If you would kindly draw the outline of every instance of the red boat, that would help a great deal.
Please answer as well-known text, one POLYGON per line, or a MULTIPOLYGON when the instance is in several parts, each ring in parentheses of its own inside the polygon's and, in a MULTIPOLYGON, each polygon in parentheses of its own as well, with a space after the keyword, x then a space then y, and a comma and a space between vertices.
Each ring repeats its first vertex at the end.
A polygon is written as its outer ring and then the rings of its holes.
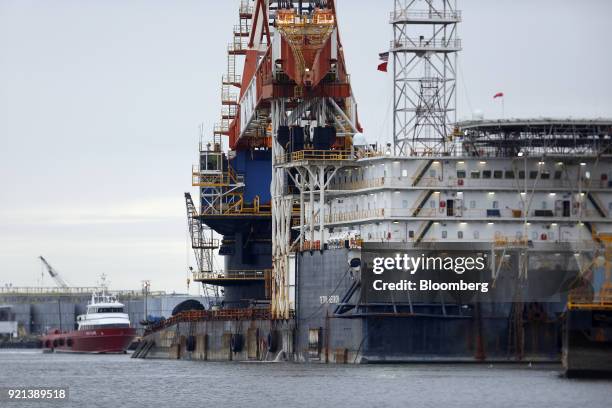
POLYGON ((128 315, 124 309, 124 305, 118 302, 115 297, 104 292, 100 295, 92 294, 92 299, 87 307, 87 313, 77 317, 77 330, 66 332, 54 330, 42 336, 42 347, 47 350, 62 352, 93 353, 124 353, 136 335, 136 329, 131 326, 128 315))

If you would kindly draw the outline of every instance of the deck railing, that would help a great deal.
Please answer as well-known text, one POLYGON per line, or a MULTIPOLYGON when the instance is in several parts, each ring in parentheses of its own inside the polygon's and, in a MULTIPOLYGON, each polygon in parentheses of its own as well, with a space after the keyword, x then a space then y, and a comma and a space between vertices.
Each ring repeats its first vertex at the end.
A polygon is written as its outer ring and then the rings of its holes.
POLYGON ((217 270, 219 271, 203 272, 194 272, 193 277, 194 281, 213 280, 237 280, 243 279, 247 280, 258 279, 263 279, 266 275, 266 270, 217 270))

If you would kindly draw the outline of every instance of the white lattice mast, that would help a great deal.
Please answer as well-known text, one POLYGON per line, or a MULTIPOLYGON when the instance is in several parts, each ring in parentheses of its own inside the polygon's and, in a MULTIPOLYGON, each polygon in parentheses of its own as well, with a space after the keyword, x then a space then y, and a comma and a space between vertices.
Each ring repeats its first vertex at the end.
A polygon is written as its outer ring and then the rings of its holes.
POLYGON ((394 10, 391 14, 390 22, 393 26, 394 37, 390 49, 393 59, 394 91, 394 119, 393 132, 395 155, 435 155, 448 153, 453 144, 449 142, 453 124, 456 120, 456 64, 457 54, 461 47, 461 43, 457 36, 457 25, 461 19, 461 14, 456 8, 456 0, 395 0, 394 10))

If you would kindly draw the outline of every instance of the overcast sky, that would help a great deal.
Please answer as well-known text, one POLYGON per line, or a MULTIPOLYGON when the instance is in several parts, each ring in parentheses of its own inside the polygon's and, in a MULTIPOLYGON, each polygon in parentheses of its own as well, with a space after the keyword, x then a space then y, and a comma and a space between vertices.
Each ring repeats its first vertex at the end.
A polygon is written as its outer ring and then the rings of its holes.
MULTIPOLYGON (((34 286, 40 283, 41 267, 36 257, 42 254, 75 286, 93 286, 104 271, 115 288, 138 288, 142 279, 150 279, 154 290, 186 291, 187 265, 193 261, 188 247, 183 192, 192 191, 190 169, 196 161, 199 123, 211 130, 220 113, 220 80, 226 64, 225 50, 237 18, 238 0, 96 0, 0 0, 0 285, 34 286)), ((562 116, 585 117, 612 117, 612 33, 609 22, 612 12, 612 0, 466 0, 458 2, 465 18, 459 29, 464 49, 460 56, 459 117, 470 117, 473 109, 481 109, 489 119, 500 115, 500 106, 492 100, 493 93, 504 91, 506 117, 562 116)), ((388 19, 393 0, 338 0, 341 34, 365 133, 369 139, 389 140, 391 76, 376 71, 378 53, 385 50, 392 35, 388 19)), ((53 285, 47 276, 44 285, 53 285)))

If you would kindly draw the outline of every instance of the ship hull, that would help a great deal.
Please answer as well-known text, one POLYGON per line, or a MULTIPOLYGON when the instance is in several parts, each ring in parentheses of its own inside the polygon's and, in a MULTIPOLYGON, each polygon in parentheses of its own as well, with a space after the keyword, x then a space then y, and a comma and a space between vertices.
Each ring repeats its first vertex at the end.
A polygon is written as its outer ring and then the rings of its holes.
MULTIPOLYGON (((576 271, 568 261, 561 270, 555 263, 548 267, 539 261, 551 258, 545 248, 533 251, 527 280, 521 281, 522 290, 513 292, 508 289, 516 287, 517 270, 512 268, 501 274, 497 287, 505 286, 503 293, 490 292, 484 299, 470 298, 458 300, 450 293, 414 297, 412 304, 403 301, 396 295, 393 301, 368 298, 363 294, 368 283, 364 271, 354 273, 347 269, 347 260, 360 251, 341 248, 322 251, 306 251, 296 256, 297 281, 296 314, 294 319, 283 321, 266 320, 182 322, 151 333, 144 338, 152 344, 150 351, 143 354, 147 358, 173 358, 224 361, 268 360, 288 359, 301 362, 356 363, 366 364, 408 362, 561 362, 563 321, 566 299, 561 291, 565 282, 574 278, 576 271), (233 333, 242 333, 245 346, 240 351, 232 349, 230 340, 233 333), (545 302, 534 302, 529 297, 535 293, 545 302), (276 339, 274 347, 268 347, 271 332, 276 339), (541 287, 542 275, 546 275, 547 287, 541 287)), ((386 245, 375 251, 420 253, 421 249, 408 250, 404 247, 386 245)), ((448 245, 444 250, 461 254, 466 252, 465 247, 448 245)), ((491 247, 471 249, 491 252, 491 247)), ((482 280, 490 279, 483 274, 482 280)))
POLYGON ((612 377, 612 309, 592 307, 580 310, 568 310, 566 322, 563 334, 563 363, 565 374, 569 377, 594 376, 612 377))
POLYGON ((59 352, 84 353, 124 353, 136 336, 136 330, 133 328, 111 328, 107 329, 86 330, 67 332, 54 332, 50 334, 42 336, 41 340, 43 349, 59 352))
MULTIPOLYGON (((366 289, 372 282, 365 276, 369 273, 362 268, 361 276, 347 272, 347 261, 358 252, 347 249, 306 252, 299 255, 297 260, 299 295, 297 299, 299 324, 296 335, 296 352, 300 360, 331 361, 339 355, 341 361, 364 363, 406 362, 525 361, 560 362, 564 308, 566 303, 565 285, 575 277, 578 269, 566 262, 561 269, 556 264, 548 265, 541 261, 552 258, 546 248, 532 250, 527 278, 519 278, 518 268, 511 266, 501 273, 496 282, 496 290, 484 294, 459 298, 454 293, 439 291, 432 293, 413 293, 410 298, 402 298, 405 293, 384 293, 376 297, 366 289)), ((462 256, 476 252, 491 253, 491 246, 479 248, 448 244, 443 249, 439 243, 437 250, 462 256)), ((422 248, 407 249, 405 245, 381 244, 373 250, 378 254, 403 252, 416 257, 423 252, 422 248)), ((491 283, 490 270, 477 279, 491 283)), ((518 258, 512 255, 509 259, 518 263, 518 258)))

